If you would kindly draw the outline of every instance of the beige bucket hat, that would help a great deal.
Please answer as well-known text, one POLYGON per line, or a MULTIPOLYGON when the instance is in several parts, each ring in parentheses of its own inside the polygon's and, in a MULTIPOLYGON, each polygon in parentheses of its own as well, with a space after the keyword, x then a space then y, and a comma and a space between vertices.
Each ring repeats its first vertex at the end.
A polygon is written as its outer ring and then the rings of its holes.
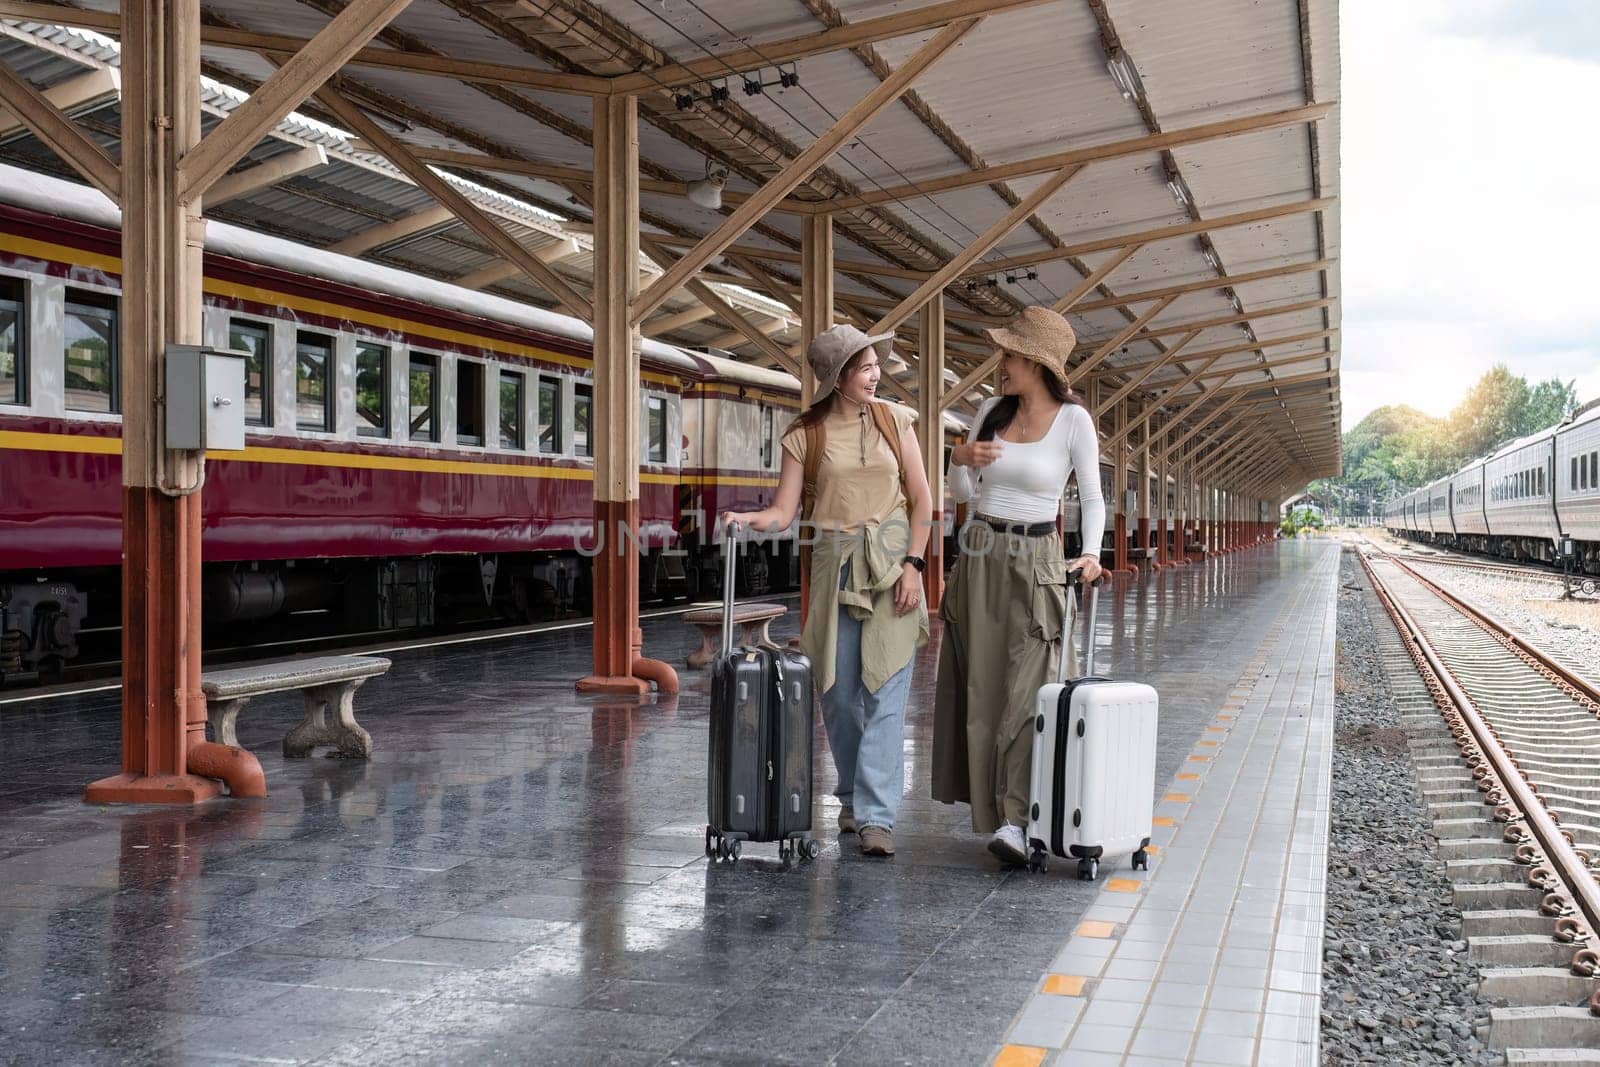
POLYGON ((1066 361, 1077 340, 1073 328, 1061 314, 1042 306, 1029 306, 1004 326, 987 329, 984 333, 996 346, 1039 363, 1053 374, 1064 386, 1068 384, 1066 361))
POLYGON ((892 339, 894 334, 868 335, 856 327, 840 323, 813 337, 807 348, 807 359, 815 380, 814 402, 824 400, 835 388, 840 372, 849 359, 867 347, 892 339))

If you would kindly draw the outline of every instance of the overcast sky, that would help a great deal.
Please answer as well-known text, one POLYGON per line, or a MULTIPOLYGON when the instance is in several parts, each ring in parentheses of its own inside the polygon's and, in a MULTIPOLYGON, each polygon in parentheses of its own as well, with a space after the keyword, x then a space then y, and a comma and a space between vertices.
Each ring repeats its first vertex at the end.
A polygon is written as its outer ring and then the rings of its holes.
POLYGON ((1380 404, 1406 403, 1438 416, 1447 413, 1484 371, 1498 361, 1531 380, 1576 379, 1580 402, 1600 397, 1600 133, 1594 122, 1594 104, 1600 100, 1600 4, 1591 0, 1343 0, 1342 18, 1342 376, 1344 426, 1349 428, 1380 404))

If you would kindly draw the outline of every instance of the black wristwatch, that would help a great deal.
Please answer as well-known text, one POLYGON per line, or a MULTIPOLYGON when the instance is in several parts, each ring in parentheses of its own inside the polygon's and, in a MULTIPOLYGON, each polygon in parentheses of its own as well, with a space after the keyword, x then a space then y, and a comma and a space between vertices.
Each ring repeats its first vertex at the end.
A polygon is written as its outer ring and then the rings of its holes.
POLYGON ((902 562, 911 564, 919 573, 925 572, 927 564, 925 559, 921 557, 908 555, 904 558, 902 562))

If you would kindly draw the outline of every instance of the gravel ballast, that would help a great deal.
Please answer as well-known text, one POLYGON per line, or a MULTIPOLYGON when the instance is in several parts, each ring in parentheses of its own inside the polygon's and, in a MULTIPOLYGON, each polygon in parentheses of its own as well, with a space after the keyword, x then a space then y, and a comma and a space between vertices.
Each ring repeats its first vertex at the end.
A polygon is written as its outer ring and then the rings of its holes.
POLYGON ((1490 1003, 1477 995, 1478 976, 1461 935, 1461 918, 1434 843, 1399 714, 1386 681, 1375 642, 1375 625, 1392 626, 1382 611, 1369 615, 1365 576, 1352 551, 1343 552, 1338 620, 1338 663, 1322 1012, 1322 1052, 1324 1064, 1499 1064, 1504 1059, 1477 1038, 1478 1027, 1488 1024, 1490 1003))

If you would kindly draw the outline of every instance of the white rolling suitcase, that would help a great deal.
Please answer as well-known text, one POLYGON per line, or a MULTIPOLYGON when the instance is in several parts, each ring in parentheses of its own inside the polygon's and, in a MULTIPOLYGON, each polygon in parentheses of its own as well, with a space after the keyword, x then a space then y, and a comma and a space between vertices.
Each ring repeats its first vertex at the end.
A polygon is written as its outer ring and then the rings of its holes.
POLYGON ((1070 633, 1063 633, 1058 681, 1041 687, 1036 704, 1028 842, 1031 870, 1047 869, 1049 855, 1078 860, 1079 878, 1095 879, 1101 858, 1131 854, 1134 869, 1146 869, 1153 816, 1159 694, 1149 685, 1094 677, 1094 632, 1099 582, 1089 586, 1085 595, 1088 611, 1085 676, 1068 681, 1065 676, 1070 633))

